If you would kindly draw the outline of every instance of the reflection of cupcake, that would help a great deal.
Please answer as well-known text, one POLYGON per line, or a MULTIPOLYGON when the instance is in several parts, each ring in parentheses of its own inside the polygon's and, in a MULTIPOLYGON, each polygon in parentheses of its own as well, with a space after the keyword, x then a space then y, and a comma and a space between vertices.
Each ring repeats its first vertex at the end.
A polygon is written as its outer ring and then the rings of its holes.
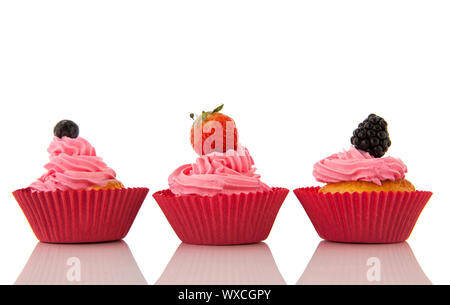
POLYGON ((140 270, 130 250, 124 241, 106 243, 75 245, 60 245, 54 244, 38 243, 23 270, 16 281, 15 285, 129 285, 148 285, 140 270))
POLYGON ((122 239, 128 232, 148 192, 147 188, 125 188, 116 178, 115 172, 105 164, 88 141, 78 136, 78 128, 76 124, 70 121, 60 121, 55 128, 55 136, 48 149, 50 156, 50 161, 45 167, 48 171, 28 188, 15 191, 13 194, 22 209, 38 239, 43 242, 66 243, 101 242, 122 239))
POLYGON ((169 180, 170 189, 158 192, 153 195, 179 238, 184 242, 195 244, 210 244, 217 245, 254 243, 267 239, 280 207, 288 193, 287 189, 269 187, 260 181, 260 176, 255 173, 254 162, 246 148, 232 142, 237 141, 237 133, 232 122, 233 129, 229 127, 230 118, 219 113, 221 106, 212 112, 206 112, 194 122, 192 133, 192 144, 195 150, 206 154, 200 156, 195 163, 181 166, 170 175, 169 180), (213 127, 216 133, 211 133, 207 138, 202 132, 213 127), (199 132, 198 138, 194 137, 199 132), (213 145, 207 147, 208 143, 213 145))
POLYGON ((388 243, 405 241, 410 235, 421 212, 431 196, 432 192, 416 191, 412 183, 405 179, 406 167, 401 160, 390 157, 382 157, 391 144, 385 120, 372 114, 356 129, 352 138, 352 147, 347 151, 333 155, 315 164, 313 174, 319 182, 328 183, 323 187, 301 188, 294 191, 306 211, 319 235, 323 238, 331 241, 365 243, 388 243))
POLYGON ((357 244, 349 245, 322 241, 317 248, 312 258, 298 282, 297 285, 430 285, 430 281, 422 270, 407 242, 387 245, 375 245, 357 244))
POLYGON ((182 243, 179 247, 156 284, 159 285, 284 285, 286 284, 279 271, 268 246, 264 243, 259 243, 250 245, 214 247, 206 246, 196 246, 182 243))

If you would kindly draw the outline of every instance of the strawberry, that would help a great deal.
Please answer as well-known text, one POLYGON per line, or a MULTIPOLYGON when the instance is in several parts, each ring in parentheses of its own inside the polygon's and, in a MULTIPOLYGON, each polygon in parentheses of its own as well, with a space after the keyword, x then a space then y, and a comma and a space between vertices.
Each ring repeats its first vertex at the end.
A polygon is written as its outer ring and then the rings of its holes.
POLYGON ((224 105, 223 104, 212 111, 208 112, 203 111, 201 116, 197 116, 196 119, 194 113, 189 116, 195 120, 191 129, 191 144, 195 151, 200 155, 208 154, 215 151, 218 152, 225 152, 229 149, 237 150, 238 140, 238 135, 236 125, 232 118, 224 114, 220 113, 224 105))

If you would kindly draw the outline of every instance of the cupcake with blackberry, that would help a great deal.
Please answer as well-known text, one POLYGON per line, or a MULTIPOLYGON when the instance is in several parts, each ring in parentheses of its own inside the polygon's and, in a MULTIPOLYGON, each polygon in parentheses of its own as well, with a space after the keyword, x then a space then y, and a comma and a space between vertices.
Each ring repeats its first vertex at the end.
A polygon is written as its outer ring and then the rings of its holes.
POLYGON ((323 238, 331 241, 365 243, 388 243, 405 241, 410 235, 419 216, 432 194, 431 192, 417 191, 412 183, 406 179, 407 167, 400 159, 384 155, 391 145, 387 121, 372 113, 367 119, 363 121, 353 133, 350 149, 330 156, 314 164, 313 174, 317 181, 327 185, 321 187, 301 188, 294 191, 306 211, 319 235, 323 238))
POLYGON ((62 120, 54 127, 54 137, 48 149, 50 160, 45 166, 47 172, 25 189, 18 190, 12 193, 21 207, 35 234, 40 241, 58 243, 73 243, 102 242, 122 239, 128 232, 148 192, 148 188, 126 188, 116 177, 115 171, 106 165, 102 159, 97 156, 95 148, 85 139, 79 136, 79 128, 74 122, 67 120, 62 120))
POLYGON ((210 112, 204 112, 195 120, 191 129, 191 142, 192 146, 199 156, 194 163, 183 165, 176 169, 168 178, 169 189, 157 192, 153 195, 178 237, 184 242, 193 244, 216 245, 246 244, 259 242, 267 238, 280 208, 289 191, 284 188, 272 188, 263 183, 256 171, 253 160, 247 149, 239 144, 237 130, 234 120, 220 112, 223 105, 210 112))

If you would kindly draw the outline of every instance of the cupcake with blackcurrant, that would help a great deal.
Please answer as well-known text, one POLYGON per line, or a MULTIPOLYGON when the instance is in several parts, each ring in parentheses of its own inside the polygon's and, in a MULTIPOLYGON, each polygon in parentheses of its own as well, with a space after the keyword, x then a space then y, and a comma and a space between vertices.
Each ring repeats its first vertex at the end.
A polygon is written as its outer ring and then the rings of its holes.
POLYGON ((329 156, 316 163, 313 167, 313 175, 317 181, 326 185, 318 187, 298 188, 294 192, 306 211, 319 235, 324 239, 332 241, 362 243, 389 243, 405 241, 410 235, 420 214, 432 195, 431 191, 417 191, 415 187, 406 177, 407 167, 401 159, 385 155, 392 144, 390 137, 386 120, 375 114, 370 114, 354 131, 350 139, 351 145, 349 149, 329 156))
POLYGON ((127 188, 117 179, 115 171, 111 168, 98 156, 94 147, 85 139, 79 136, 79 127, 75 122, 68 120, 61 120, 53 130, 54 136, 47 150, 50 155, 49 161, 45 166, 46 171, 42 176, 25 188, 17 190, 13 194, 23 211, 37 238, 42 242, 61 243, 78 243, 99 242, 119 240, 126 236, 149 190, 145 188, 127 188))

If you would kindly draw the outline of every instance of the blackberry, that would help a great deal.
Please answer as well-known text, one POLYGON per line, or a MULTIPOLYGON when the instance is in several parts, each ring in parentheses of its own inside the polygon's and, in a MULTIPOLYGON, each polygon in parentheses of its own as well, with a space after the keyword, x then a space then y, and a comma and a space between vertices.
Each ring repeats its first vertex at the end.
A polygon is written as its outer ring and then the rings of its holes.
POLYGON ((353 136, 351 138, 351 142, 357 149, 365 151, 369 153, 373 156, 377 158, 381 158, 387 151, 391 144, 388 131, 387 129, 388 125, 386 121, 382 118, 374 114, 370 114, 368 118, 358 125, 358 128, 353 132, 353 136))
POLYGON ((68 120, 63 120, 59 122, 58 122, 54 129, 54 135, 57 137, 61 138, 65 136, 71 138, 77 138, 79 134, 79 128, 77 124, 72 121, 68 120))

